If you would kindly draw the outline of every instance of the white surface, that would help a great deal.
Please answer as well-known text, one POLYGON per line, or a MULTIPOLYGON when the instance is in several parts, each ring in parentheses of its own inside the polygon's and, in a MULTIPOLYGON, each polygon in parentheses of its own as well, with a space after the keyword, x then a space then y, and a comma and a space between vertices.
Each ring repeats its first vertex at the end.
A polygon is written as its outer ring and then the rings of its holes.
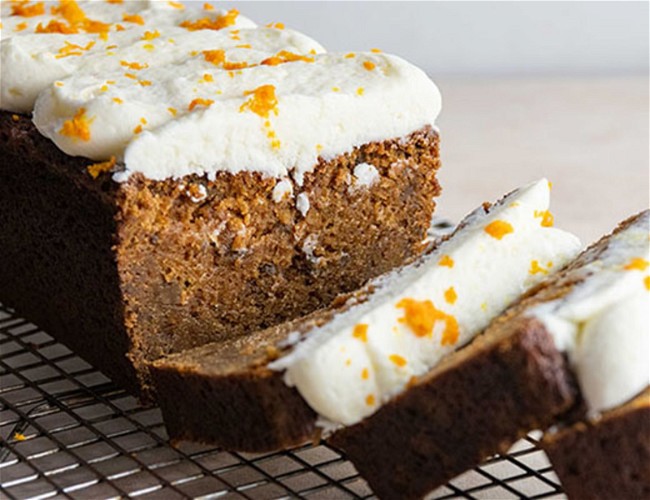
POLYGON ((458 221, 466 214, 476 199, 491 200, 533 178, 544 176, 553 182, 553 210, 557 225, 577 234, 587 244, 612 229, 621 220, 649 206, 649 109, 647 76, 625 78, 571 78, 449 79, 438 80, 445 106, 438 120, 441 131, 441 153, 443 165, 440 172, 443 193, 438 203, 437 214, 458 221))
POLYGON ((466 2, 462 1, 416 2, 358 2, 289 1, 247 2, 236 1, 218 3, 227 7, 235 6, 258 23, 280 21, 319 40, 329 50, 367 50, 373 46, 402 56, 437 77, 442 73, 473 75, 520 74, 648 73, 648 2, 521 2, 466 2))
POLYGON ((373 413, 384 403, 404 390, 413 377, 421 376, 445 356, 467 343, 526 290, 538 283, 549 273, 563 266, 581 250, 580 242, 572 235, 559 229, 542 225, 543 217, 549 207, 549 183, 544 179, 517 191, 487 213, 481 208, 468 218, 464 229, 445 242, 423 260, 378 280, 377 291, 366 303, 353 307, 322 327, 316 328, 289 354, 270 365, 272 369, 286 369, 285 381, 296 388, 308 403, 322 417, 325 427, 355 424, 373 413), (508 228, 505 232, 489 233, 495 223, 508 228))

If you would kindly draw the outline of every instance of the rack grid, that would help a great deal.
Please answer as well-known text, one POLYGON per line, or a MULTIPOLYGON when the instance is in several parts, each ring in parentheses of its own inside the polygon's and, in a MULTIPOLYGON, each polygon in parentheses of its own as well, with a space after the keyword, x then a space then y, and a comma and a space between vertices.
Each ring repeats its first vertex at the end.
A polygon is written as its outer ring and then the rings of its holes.
MULTIPOLYGON (((257 499, 294 498, 330 499, 349 498, 359 499, 374 498, 368 485, 338 450, 324 443, 304 446, 278 453, 262 454, 233 453, 193 443, 170 444, 158 408, 144 406, 102 374, 36 326, 17 316, 11 308, 0 305, 0 497, 14 499, 73 498, 77 499, 122 498, 234 498, 257 499)), ((507 455, 494 457, 479 467, 462 475, 434 492, 430 497, 440 499, 463 498, 490 499, 525 498, 564 498, 560 485, 543 452, 537 448, 535 434, 515 444, 507 455)))

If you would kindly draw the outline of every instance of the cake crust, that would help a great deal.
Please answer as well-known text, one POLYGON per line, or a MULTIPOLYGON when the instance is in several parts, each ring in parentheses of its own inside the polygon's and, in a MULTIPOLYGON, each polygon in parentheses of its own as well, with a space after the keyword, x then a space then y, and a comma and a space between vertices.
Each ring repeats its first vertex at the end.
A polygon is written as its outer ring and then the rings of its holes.
POLYGON ((440 165, 437 133, 429 126, 408 136, 360 146, 351 152, 318 164, 291 196, 274 201, 273 191, 278 181, 254 173, 218 174, 214 180, 189 175, 181 180, 151 181, 137 174, 124 183, 113 182, 109 171, 94 178, 88 173, 89 160, 67 156, 38 133, 28 118, 0 111, 0 227, 3 243, 0 250, 0 300, 34 321, 127 388, 151 400, 148 363, 160 357, 225 337, 231 338, 303 315, 328 304, 337 294, 358 288, 367 280, 389 270, 420 253, 440 189, 435 174, 440 165), (370 186, 356 186, 353 167, 362 162, 372 164, 378 171, 378 180, 370 186), (296 206, 295 197, 303 193, 309 201, 309 209, 296 206))

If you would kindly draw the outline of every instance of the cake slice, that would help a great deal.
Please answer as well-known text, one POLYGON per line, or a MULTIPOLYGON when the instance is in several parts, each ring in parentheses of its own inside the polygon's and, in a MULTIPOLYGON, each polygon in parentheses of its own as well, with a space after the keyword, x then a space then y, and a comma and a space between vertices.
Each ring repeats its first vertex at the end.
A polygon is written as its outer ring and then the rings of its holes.
POLYGON ((45 9, 43 3, 2 2, 2 64, 12 68, 0 80, 0 302, 15 308, 126 388, 148 400, 153 396, 146 363, 161 356, 280 323, 328 305, 337 294, 347 292, 421 254, 438 193, 439 137, 434 125, 440 109, 440 95, 434 83, 419 69, 395 56, 377 52, 329 54, 317 42, 278 23, 260 28, 234 10, 224 12, 208 4, 202 9, 159 1, 109 2, 65 0, 45 9))
POLYGON ((650 494, 650 279, 648 272, 650 257, 650 217, 646 211, 613 236, 604 250, 581 273, 588 274, 568 295, 535 308, 533 312, 553 335, 559 348, 566 352, 570 367, 577 377, 581 393, 581 406, 545 434, 542 443, 569 497, 582 499, 631 498, 647 498, 650 494))
MULTIPOLYGON (((430 399, 420 397, 419 377, 428 377, 427 372, 439 362, 441 367, 472 362, 477 367, 450 371, 463 378, 483 369, 492 383, 513 377, 528 364, 532 371, 519 388, 521 404, 551 405, 555 414, 566 409, 573 400, 572 384, 561 376, 562 357, 557 353, 545 367, 537 366, 553 346, 533 328, 526 330, 518 344, 506 333, 499 336, 503 349, 512 344, 512 361, 494 372, 495 355, 474 344, 459 350, 525 291, 574 257, 580 249, 576 237, 550 226, 548 181, 543 180, 516 191, 492 206, 486 204, 467 217, 451 235, 414 263, 377 280, 355 294, 343 297, 332 307, 288 324, 232 341, 217 342, 158 360, 151 367, 166 426, 172 439, 189 439, 217 444, 231 450, 262 451, 284 448, 318 438, 321 432, 375 420, 384 404, 391 406, 395 397, 413 398, 425 406, 430 399), (551 401, 537 401, 528 390, 544 382, 558 390, 551 401)), ((378 446, 398 436, 375 436, 363 446, 378 446)), ((487 395, 481 390, 474 395, 483 401, 487 395)), ((453 385, 442 384, 444 391, 454 391, 453 385)), ((466 400, 455 391, 459 405, 466 400)))
POLYGON ((596 421, 589 419, 555 429, 546 433, 541 444, 548 456, 566 494, 573 499, 593 500, 598 499, 642 499, 650 497, 650 387, 631 400, 606 412, 596 421))
MULTIPOLYGON (((647 210, 623 222, 613 233, 594 244, 563 270, 549 278, 498 319, 467 348, 448 358, 371 416, 354 426, 340 429, 329 441, 342 449, 381 498, 419 498, 492 455, 505 452, 515 441, 533 429, 547 429, 568 411, 574 416, 583 400, 594 410, 600 410, 634 397, 648 386, 648 284, 647 269, 649 214, 647 210)), ((590 439, 593 449, 605 454, 611 447, 602 440, 609 429, 629 419, 629 433, 612 461, 621 464, 632 481, 627 491, 639 491, 648 480, 647 462, 634 463, 635 458, 647 458, 647 436, 638 432, 647 426, 645 404, 637 402, 626 408, 606 416, 590 439), (626 441, 638 443, 631 449, 625 446, 626 441), (641 471, 641 477, 634 479, 634 470, 641 471)), ((559 477, 594 472, 560 465, 559 477)), ((551 457, 559 456, 562 438, 550 437, 551 457)), ((585 439, 579 431, 568 432, 565 443, 568 448, 571 439, 585 439)), ((580 464, 586 465, 601 458, 582 456, 580 464)), ((601 481, 608 481, 620 469, 614 468, 601 481)), ((577 455, 574 450, 564 458, 568 461, 577 455)))

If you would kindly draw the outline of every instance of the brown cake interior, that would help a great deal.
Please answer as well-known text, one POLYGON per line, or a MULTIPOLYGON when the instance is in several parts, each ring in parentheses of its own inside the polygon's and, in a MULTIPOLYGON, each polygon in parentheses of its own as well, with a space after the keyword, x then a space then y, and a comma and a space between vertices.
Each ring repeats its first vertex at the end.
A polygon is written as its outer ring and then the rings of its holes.
POLYGON ((630 401, 605 413, 595 421, 581 421, 553 432, 546 433, 541 445, 548 455, 567 495, 573 499, 639 499, 650 498, 650 386, 630 401))
POLYGON ((150 396, 147 363, 159 357, 219 339, 231 338, 303 315, 328 304, 337 294, 355 289, 371 278, 392 269, 423 250, 423 243, 440 189, 435 174, 439 167, 438 134, 429 126, 407 137, 368 144, 328 161, 321 160, 300 186, 294 185, 294 194, 306 193, 311 207, 304 215, 296 206, 295 198, 272 201, 276 181, 254 173, 220 174, 212 181, 192 175, 181 180, 152 181, 135 174, 126 184, 114 183, 107 172, 95 179, 86 171, 90 161, 65 155, 36 131, 29 119, 0 111, 0 229, 3 243, 0 247, 0 301, 14 307, 125 386, 150 396), (367 188, 354 185, 354 167, 363 161, 375 165, 379 174, 377 182, 367 188))

